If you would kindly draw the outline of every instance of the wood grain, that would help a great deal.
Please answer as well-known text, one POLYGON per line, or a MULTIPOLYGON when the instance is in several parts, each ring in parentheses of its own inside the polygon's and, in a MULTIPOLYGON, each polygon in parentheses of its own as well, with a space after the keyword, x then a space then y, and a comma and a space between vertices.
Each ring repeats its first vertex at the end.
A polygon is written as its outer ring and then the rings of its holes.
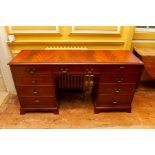
POLYGON ((108 63, 113 64, 117 63, 124 64, 124 63, 131 64, 142 64, 142 62, 133 55, 130 51, 120 50, 41 50, 43 51, 35 50, 23 50, 8 64, 12 65, 35 64, 64 64, 103 64, 108 63))

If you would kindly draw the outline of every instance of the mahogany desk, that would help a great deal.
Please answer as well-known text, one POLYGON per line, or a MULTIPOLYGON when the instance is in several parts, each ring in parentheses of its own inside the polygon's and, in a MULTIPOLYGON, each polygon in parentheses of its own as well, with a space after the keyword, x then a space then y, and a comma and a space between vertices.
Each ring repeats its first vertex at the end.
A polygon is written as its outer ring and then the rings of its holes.
POLYGON ((21 114, 31 111, 50 111, 59 114, 59 104, 57 101, 57 87, 55 82, 57 77, 65 74, 66 75, 74 74, 83 75, 94 75, 93 95, 94 107, 94 112, 98 113, 102 111, 115 110, 123 110, 131 113, 131 105, 135 90, 140 79, 141 74, 143 66, 143 63, 135 56, 131 52, 127 51, 119 50, 41 50, 24 50, 19 53, 9 64, 11 68, 12 73, 15 85, 20 103, 20 110, 21 114))

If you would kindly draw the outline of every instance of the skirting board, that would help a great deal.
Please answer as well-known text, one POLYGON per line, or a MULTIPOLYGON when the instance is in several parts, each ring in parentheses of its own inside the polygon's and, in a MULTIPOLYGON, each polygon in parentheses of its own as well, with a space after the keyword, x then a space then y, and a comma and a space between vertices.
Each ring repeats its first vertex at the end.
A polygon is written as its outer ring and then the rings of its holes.
POLYGON ((0 92, 0 113, 2 111, 5 104, 8 100, 10 95, 9 94, 9 93, 5 91, 1 91, 3 92, 0 92))

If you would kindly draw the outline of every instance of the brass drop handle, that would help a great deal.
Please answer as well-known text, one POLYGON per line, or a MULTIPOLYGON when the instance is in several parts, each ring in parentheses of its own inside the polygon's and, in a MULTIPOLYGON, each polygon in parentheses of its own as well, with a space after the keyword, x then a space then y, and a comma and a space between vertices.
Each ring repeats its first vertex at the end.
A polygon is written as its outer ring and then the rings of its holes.
POLYGON ((91 71, 86 72, 89 74, 90 74, 93 72, 91 71))
POLYGON ((30 82, 33 84, 37 83, 37 80, 34 79, 30 82))
POLYGON ((124 70, 126 68, 124 66, 120 66, 119 69, 124 70))
POLYGON ((115 78, 116 82, 120 83, 123 82, 124 78, 115 78))
POLYGON ((33 101, 36 103, 39 103, 40 101, 41 100, 37 99, 33 101))
POLYGON ((29 74, 34 74, 36 70, 36 68, 30 68, 29 70, 28 68, 29 74))
POLYGON ((115 88, 114 87, 113 92, 118 93, 120 92, 120 88, 115 88))
POLYGON ((39 92, 40 91, 33 90, 33 94, 38 94, 39 92))
POLYGON ((69 69, 67 68, 62 68, 59 70, 63 73, 67 73, 69 69))
POLYGON ((116 100, 112 100, 111 102, 112 104, 116 104, 120 101, 116 100))
POLYGON ((67 73, 67 71, 65 70, 63 70, 62 73, 67 73))
POLYGON ((93 68, 87 69, 89 68, 84 69, 86 70, 88 74, 92 74, 92 72, 94 69, 93 68))

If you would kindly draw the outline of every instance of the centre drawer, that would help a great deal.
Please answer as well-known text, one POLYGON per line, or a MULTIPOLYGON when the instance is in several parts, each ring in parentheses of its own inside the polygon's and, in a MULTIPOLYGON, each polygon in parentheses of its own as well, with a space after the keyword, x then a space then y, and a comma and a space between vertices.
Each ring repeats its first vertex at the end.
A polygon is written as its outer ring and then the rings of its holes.
POLYGON ((67 74, 65 73, 72 74, 80 74, 78 73, 83 74, 101 74, 101 66, 85 65, 64 65, 62 66, 61 64, 60 66, 56 66, 53 68, 53 72, 56 74, 67 74))
POLYGON ((99 86, 99 94, 118 94, 116 95, 123 94, 133 94, 135 90, 136 84, 131 84, 133 83, 129 84, 122 84, 108 83, 101 83, 99 86))
POLYGON ((22 108, 49 108, 56 107, 56 102, 54 97, 19 97, 20 103, 22 108))
POLYGON ((16 87, 17 89, 18 94, 20 94, 20 96, 55 96, 55 87, 53 86, 18 86, 16 87))
POLYGON ((99 96, 98 94, 97 106, 104 106, 109 107, 113 106, 111 107, 126 106, 130 106, 133 98, 133 95, 108 95, 100 94, 99 96))

